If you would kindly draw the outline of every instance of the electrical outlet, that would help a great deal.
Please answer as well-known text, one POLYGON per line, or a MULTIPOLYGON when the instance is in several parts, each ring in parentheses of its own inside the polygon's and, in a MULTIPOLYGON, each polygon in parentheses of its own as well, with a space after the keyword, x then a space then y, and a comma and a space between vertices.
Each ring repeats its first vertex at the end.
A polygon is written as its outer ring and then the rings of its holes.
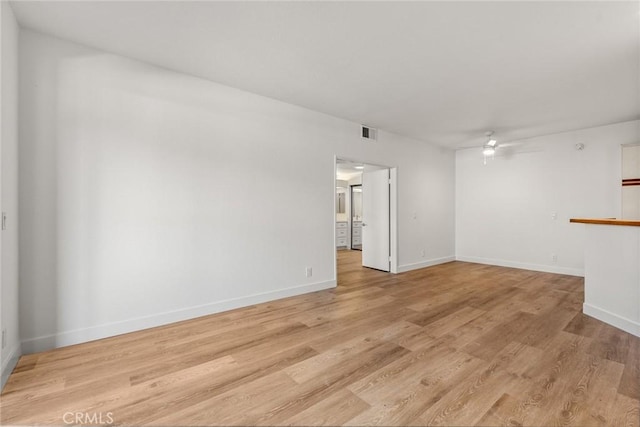
POLYGON ((421 257, 425 257, 425 251, 423 248, 420 253, 421 257))
POLYGON ((553 263, 556 263, 558 258, 557 255, 558 254, 552 254, 551 257, 553 263))
POLYGON ((554 211, 551 213, 551 217, 553 220, 557 220, 558 214, 556 211, 554 211))
POLYGON ((1 348, 4 349, 6 345, 6 329, 2 329, 1 336, 1 348))
POLYGON ((7 216, 5 212, 2 212, 2 216, 1 225, 2 230, 6 230, 7 220, 7 216))
POLYGON ((306 272, 305 270, 306 277, 312 277, 312 267, 306 267, 306 272))

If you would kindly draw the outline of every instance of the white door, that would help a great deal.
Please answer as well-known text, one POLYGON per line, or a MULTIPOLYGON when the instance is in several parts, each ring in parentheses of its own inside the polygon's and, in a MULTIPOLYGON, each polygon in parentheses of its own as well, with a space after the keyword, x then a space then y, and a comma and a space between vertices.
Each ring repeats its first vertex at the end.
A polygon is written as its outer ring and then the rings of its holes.
POLYGON ((363 266, 385 271, 390 271, 390 200, 389 168, 371 171, 365 171, 362 175, 362 262, 363 266))

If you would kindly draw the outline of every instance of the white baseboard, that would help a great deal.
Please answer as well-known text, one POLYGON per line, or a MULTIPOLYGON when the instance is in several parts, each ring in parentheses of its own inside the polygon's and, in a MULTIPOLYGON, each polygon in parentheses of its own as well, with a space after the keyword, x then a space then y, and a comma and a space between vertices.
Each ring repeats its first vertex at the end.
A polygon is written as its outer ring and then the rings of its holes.
POLYGON ((633 335, 640 337, 640 322, 635 321, 622 317, 611 312, 594 306, 584 302, 583 307, 583 313, 620 329, 633 335))
POLYGON ((0 370, 0 390, 3 389, 7 381, 13 370, 16 366, 21 355, 22 355, 21 346, 18 342, 10 352, 8 352, 8 356, 4 359, 0 370))
POLYGON ((432 259, 416 263, 400 265, 398 267, 397 272, 401 273, 409 271, 428 267, 453 261, 455 261, 455 256, 450 256, 448 257, 444 257, 432 259))
POLYGON ((261 303, 303 294, 332 288, 336 287, 336 280, 331 280, 303 285, 242 297, 234 298, 148 316, 68 331, 64 331, 54 334, 27 339, 22 341, 22 350, 25 354, 38 352, 60 347, 67 346, 155 327, 217 313, 261 303))
POLYGON ((584 270, 572 268, 556 266, 543 265, 496 259, 483 258, 479 257, 461 256, 456 256, 456 260, 459 261, 483 264, 530 270, 537 271, 575 276, 584 277, 584 270))

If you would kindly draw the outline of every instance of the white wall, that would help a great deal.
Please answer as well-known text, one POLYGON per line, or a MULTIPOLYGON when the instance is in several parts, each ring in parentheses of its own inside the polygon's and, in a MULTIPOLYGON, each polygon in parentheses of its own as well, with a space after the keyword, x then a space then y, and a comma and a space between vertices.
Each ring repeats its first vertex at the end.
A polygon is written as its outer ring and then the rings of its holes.
POLYGON ((456 258, 462 260, 577 275, 583 275, 584 225, 568 223, 570 217, 621 217, 621 144, 640 142, 640 120, 624 123, 540 137, 522 141, 510 148, 501 148, 493 161, 489 160, 483 165, 481 150, 477 148, 461 150, 456 153, 456 258), (584 143, 584 151, 576 150, 575 144, 584 143), (552 254, 557 255, 557 262, 553 262, 552 254), (558 219, 552 219, 555 212, 558 219))
POLYGON ((583 313, 640 337, 640 262, 640 228, 633 226, 607 226, 591 224, 582 224, 585 230, 585 265, 584 296, 583 313))
POLYGON ((1 131, 1 195, 2 211, 7 214, 7 229, 1 232, 1 244, 0 329, 6 330, 5 345, 0 351, 1 382, 3 386, 20 355, 20 345, 18 319, 18 203, 17 197, 18 185, 17 177, 18 121, 18 27, 9 3, 3 0, 0 7, 1 21, 1 58, 0 85, 1 111, 0 117, 1 131))
POLYGON ((21 330, 25 352, 69 344, 271 299, 334 286, 334 156, 398 167, 399 197, 399 264, 406 269, 454 259, 454 152, 381 131, 377 142, 362 140, 358 124, 24 30, 20 39, 20 238, 21 330), (313 266, 313 277, 305 279, 305 266, 313 266), (295 193, 297 210, 287 209, 295 193))
POLYGON ((350 186, 353 185, 361 185, 362 183, 362 173, 361 173, 350 179, 349 180, 348 182, 350 186))

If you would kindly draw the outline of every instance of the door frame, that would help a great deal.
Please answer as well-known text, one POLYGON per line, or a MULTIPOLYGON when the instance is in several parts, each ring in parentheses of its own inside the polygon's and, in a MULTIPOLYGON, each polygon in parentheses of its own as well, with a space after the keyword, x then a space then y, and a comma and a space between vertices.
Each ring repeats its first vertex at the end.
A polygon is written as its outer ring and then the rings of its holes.
POLYGON ((333 202, 332 216, 333 230, 333 245, 334 269, 334 279, 337 285, 338 274, 337 263, 336 234, 335 230, 337 221, 336 210, 336 199, 335 195, 337 180, 337 168, 338 160, 371 165, 389 169, 390 173, 390 195, 389 199, 390 219, 390 237, 389 241, 390 245, 390 255, 391 259, 390 268, 390 273, 394 274, 398 274, 398 213, 398 166, 383 165, 378 163, 334 155, 334 167, 332 184, 333 202))

